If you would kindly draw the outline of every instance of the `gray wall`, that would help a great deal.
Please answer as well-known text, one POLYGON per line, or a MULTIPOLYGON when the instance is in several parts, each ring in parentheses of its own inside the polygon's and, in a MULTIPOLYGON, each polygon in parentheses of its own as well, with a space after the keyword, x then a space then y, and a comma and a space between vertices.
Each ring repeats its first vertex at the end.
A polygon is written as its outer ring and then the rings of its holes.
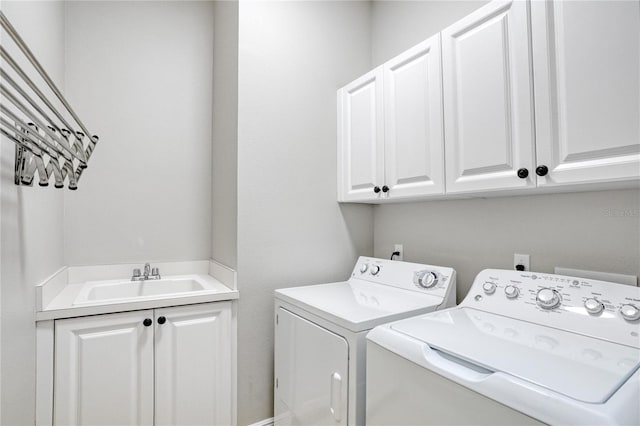
POLYGON ((211 184, 213 52, 213 3, 196 1, 142 2, 73 2, 66 3, 66 41, 65 63, 68 99, 81 114, 91 130, 102 138, 76 192, 65 191, 65 248, 67 265, 206 259, 211 257, 211 184))
MULTIPOLYGON (((13 184, 14 144, 2 138, 0 155, 1 167, 0 203, 1 233, 0 263, 0 425, 25 425, 34 423, 35 389, 35 285, 63 266, 63 194, 53 187, 41 188, 35 183, 35 187, 18 187, 13 184)), ((58 86, 64 89, 64 8, 62 2, 31 2, 2 0, 1 8, 17 29, 58 86)), ((28 63, 3 33, 1 42, 26 69, 28 63)))
POLYGON ((214 5, 213 85, 213 130, 212 155, 212 258, 217 261, 234 269, 237 267, 237 135, 238 113, 238 1, 216 1, 214 5))
MULTIPOLYGON (((636 275, 640 274, 640 196, 637 190, 599 192, 443 201, 437 201, 380 206, 374 208, 375 256, 386 257, 390 255, 394 243, 404 243, 405 260, 452 266, 458 271, 458 301, 465 296, 475 275, 484 268, 513 268, 513 253, 531 254, 531 269, 549 273, 556 266, 616 272, 636 275)), ((374 1, 372 16, 372 46, 373 64, 378 65, 423 39, 432 35, 471 12, 486 2, 428 1, 374 1)))
POLYGON ((426 1, 414 0, 373 0, 372 5, 371 17, 372 23, 371 44, 372 54, 372 67, 376 67, 412 46, 439 32, 444 28, 470 13, 488 2, 488 0, 465 1, 449 0, 430 0, 426 1))
POLYGON ((375 207, 375 256, 388 257, 395 243, 404 243, 405 260, 453 267, 458 273, 458 302, 464 298, 476 274, 486 268, 513 268, 513 253, 531 254, 531 270, 553 273, 553 266, 640 275, 640 192, 636 190, 594 192, 426 202, 375 207))
POLYGON ((358 256, 372 253, 372 210, 370 206, 341 205, 336 204, 336 89, 370 69, 369 44, 369 4, 365 2, 240 2, 238 174, 238 274, 240 295, 239 306, 239 422, 243 426, 272 416, 273 406, 273 292, 276 288, 326 282, 345 279, 358 256))

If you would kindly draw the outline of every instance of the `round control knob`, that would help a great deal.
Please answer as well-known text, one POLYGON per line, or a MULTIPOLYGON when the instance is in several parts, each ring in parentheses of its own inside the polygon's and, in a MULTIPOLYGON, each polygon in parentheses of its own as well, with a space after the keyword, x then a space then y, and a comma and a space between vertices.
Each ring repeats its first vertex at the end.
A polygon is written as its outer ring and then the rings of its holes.
POLYGON ((427 271, 418 278, 418 283, 420 287, 425 288, 430 288, 434 287, 437 283, 438 281, 438 277, 436 273, 427 271))
POLYGON ((604 306, 600 301, 595 298, 590 298, 585 300, 584 305, 584 306, 588 313, 595 315, 599 314, 604 310, 604 306))
POLYGON ((487 294, 489 295, 495 293, 496 289, 496 284, 492 282, 485 282, 483 285, 483 291, 487 294))
POLYGON ((375 275, 374 276, 378 274, 380 270, 380 267, 377 265, 372 265, 370 271, 371 275, 375 275))
POLYGON ((556 307, 560 304, 561 299, 557 291, 549 288, 545 288, 538 291, 536 299, 538 305, 544 309, 552 309, 556 307))
POLYGON ((364 273, 368 270, 368 264, 364 263, 366 264, 362 264, 360 268, 360 272, 363 274, 364 273))
POLYGON ((143 320, 143 324, 146 328, 147 327, 151 326, 152 322, 153 321, 149 318, 147 318, 143 320))
POLYGON ((621 316, 626 320, 630 321, 634 321, 640 319, 640 309, 634 305, 632 304, 626 304, 621 306, 620 311, 621 316))
POLYGON ((529 172, 528 169, 524 168, 520 168, 519 170, 518 168, 517 174, 519 178, 524 179, 528 177, 529 176, 529 172))
POLYGON ((379 186, 375 186, 373 189, 374 193, 376 193, 376 194, 380 192, 381 190, 379 186))
POLYGON ((512 299, 517 298, 519 294, 519 290, 516 286, 510 285, 509 285, 505 287, 504 291, 507 298, 512 299))
POLYGON ((382 192, 386 193, 389 192, 390 188, 388 186, 384 185, 382 188, 382 192))
POLYGON ((536 167, 536 174, 541 177, 547 175, 549 171, 548 167, 544 165, 543 165, 536 167))
POLYGON ((162 325, 163 324, 166 322, 166 317, 164 316, 160 316, 157 320, 158 323, 162 325))

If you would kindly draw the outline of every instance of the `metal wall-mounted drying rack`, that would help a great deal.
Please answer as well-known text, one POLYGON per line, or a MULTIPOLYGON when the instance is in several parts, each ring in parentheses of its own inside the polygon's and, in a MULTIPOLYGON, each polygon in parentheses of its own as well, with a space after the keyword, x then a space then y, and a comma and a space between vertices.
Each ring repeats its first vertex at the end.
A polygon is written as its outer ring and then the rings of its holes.
POLYGON ((16 144, 15 162, 15 184, 32 186, 36 170, 39 186, 48 186, 50 178, 54 178, 56 188, 62 188, 66 179, 69 189, 75 190, 98 141, 98 136, 91 134, 71 107, 50 77, 4 14, 0 10, 0 24, 15 44, 28 60, 66 111, 65 115, 55 108, 53 100, 47 97, 9 53, 4 45, 0 45, 0 55, 3 61, 0 67, 0 95, 3 101, 0 105, 0 133, 16 144), (11 70, 3 68, 6 63, 11 70), (52 114, 57 120, 52 119, 52 114))

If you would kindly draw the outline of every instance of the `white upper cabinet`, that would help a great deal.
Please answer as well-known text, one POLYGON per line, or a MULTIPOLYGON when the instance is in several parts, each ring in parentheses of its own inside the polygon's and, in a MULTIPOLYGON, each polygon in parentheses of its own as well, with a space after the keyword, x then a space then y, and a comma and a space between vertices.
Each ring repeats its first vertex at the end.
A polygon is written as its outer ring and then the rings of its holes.
POLYGON ((442 98, 442 77, 440 35, 438 34, 384 64, 384 104, 385 154, 384 161, 385 175, 383 190, 390 198, 407 197, 444 193, 444 158, 442 98))
POLYGON ((640 183, 640 0, 494 0, 445 29, 441 33, 410 49, 339 91, 338 180, 339 201, 378 202, 427 198, 439 195, 475 194, 484 195, 498 192, 525 193, 538 187, 540 192, 629 187, 640 183))
POLYGON ((382 185, 384 169, 383 161, 384 149, 383 141, 382 68, 377 68, 338 91, 338 197, 340 201, 357 201, 370 199, 381 195, 380 189, 382 185))
POLYGON ((640 177, 640 1, 535 1, 531 3, 536 112, 537 165, 546 167, 549 173, 538 178, 538 185, 545 186, 590 182, 612 182, 640 177))
POLYGON ((494 1, 474 12, 446 29, 442 32, 446 177, 447 193, 458 193, 536 187, 535 174, 532 169, 535 156, 532 105, 533 101, 530 56, 528 1, 494 1))

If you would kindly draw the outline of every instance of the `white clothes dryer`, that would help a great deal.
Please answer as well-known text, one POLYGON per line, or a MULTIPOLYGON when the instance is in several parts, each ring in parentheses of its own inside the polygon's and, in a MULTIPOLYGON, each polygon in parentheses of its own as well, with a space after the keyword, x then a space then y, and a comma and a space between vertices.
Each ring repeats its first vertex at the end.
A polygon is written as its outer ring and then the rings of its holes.
POLYGON ((467 296, 459 306, 377 327, 369 333, 367 348, 367 425, 463 424, 468 425, 538 424, 589 425, 639 425, 640 419, 640 288, 580 278, 538 273, 484 269, 476 278, 467 296))
POLYGON ((342 282, 282 289, 275 291, 275 349, 274 420, 276 425, 364 425, 366 369, 365 364, 366 333, 377 325, 455 305, 456 275, 454 269, 428 265, 364 257, 360 257, 348 281, 342 282))

